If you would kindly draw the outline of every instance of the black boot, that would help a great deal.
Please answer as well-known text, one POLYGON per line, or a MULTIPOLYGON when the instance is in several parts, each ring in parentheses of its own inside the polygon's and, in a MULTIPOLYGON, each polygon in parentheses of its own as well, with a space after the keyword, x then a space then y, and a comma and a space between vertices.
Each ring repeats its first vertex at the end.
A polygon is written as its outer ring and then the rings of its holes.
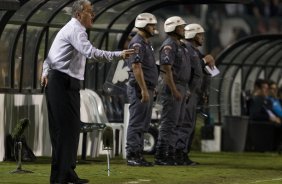
POLYGON ((166 153, 168 152, 157 151, 155 155, 155 165, 171 166, 175 166, 176 164, 174 157, 174 155, 172 154, 166 153))
POLYGON ((200 164, 197 162, 195 162, 189 159, 191 158, 188 157, 188 153, 183 152, 183 165, 190 166, 195 166, 200 164))
POLYGON ((177 149, 175 153, 175 160, 178 166, 179 165, 185 165, 184 161, 184 157, 183 150, 181 149, 177 149))
POLYGON ((142 155, 138 152, 133 152, 135 153, 128 153, 127 156, 127 165, 130 166, 138 166, 149 167, 154 165, 150 162, 147 162, 142 155))
POLYGON ((144 158, 142 153, 140 151, 139 153, 139 158, 141 161, 143 165, 141 166, 153 166, 153 163, 151 162, 149 162, 144 158))

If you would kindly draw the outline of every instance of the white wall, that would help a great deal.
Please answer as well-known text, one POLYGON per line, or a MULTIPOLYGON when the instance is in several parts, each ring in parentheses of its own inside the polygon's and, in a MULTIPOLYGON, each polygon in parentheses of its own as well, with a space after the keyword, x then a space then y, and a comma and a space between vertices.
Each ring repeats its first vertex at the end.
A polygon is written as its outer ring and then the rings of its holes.
MULTIPOLYGON (((51 144, 49 135, 48 120, 48 114, 45 96, 41 94, 37 95, 7 94, 0 94, 0 161, 4 161, 5 151, 5 135, 11 134, 18 121, 23 118, 27 118, 30 120, 30 124, 28 128, 24 131, 24 135, 26 138, 28 146, 31 148, 36 156, 51 156, 51 144)), ((99 155, 97 146, 99 145, 99 139, 96 138, 101 136, 98 131, 94 131, 88 134, 87 139, 87 156, 97 157, 99 155)), ((85 110, 86 109, 81 109, 82 113, 81 114, 82 119, 87 123, 90 118, 88 117, 93 115, 93 111, 95 108, 91 104, 87 104, 92 113, 85 110)), ((82 143, 82 135, 81 133, 78 151, 78 155, 82 154, 81 153, 82 143)))

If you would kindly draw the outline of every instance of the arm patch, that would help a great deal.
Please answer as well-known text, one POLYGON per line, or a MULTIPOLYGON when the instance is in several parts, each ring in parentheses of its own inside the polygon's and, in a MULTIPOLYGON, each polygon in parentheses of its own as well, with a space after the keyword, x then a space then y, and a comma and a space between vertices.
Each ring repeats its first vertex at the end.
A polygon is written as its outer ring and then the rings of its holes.
POLYGON ((166 55, 170 55, 168 54, 172 51, 172 47, 168 45, 166 45, 166 47, 165 45, 163 49, 165 54, 166 55))
POLYGON ((141 44, 137 43, 134 43, 132 46, 134 50, 135 54, 139 54, 140 52, 141 44))

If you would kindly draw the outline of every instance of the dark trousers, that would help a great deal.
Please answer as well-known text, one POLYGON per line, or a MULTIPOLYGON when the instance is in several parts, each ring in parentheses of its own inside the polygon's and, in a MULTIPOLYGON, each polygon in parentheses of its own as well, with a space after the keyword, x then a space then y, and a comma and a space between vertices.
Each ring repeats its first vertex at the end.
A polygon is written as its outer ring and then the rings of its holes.
POLYGON ((191 149, 192 143, 194 136, 196 124, 196 111, 198 98, 197 94, 192 94, 190 97, 188 102, 185 107, 185 114, 183 123, 181 127, 179 128, 178 137, 176 149, 182 150, 185 153, 189 153, 191 149))
POLYGON ((156 148, 157 154, 156 152, 157 156, 159 153, 164 154, 167 152, 174 153, 176 149, 176 144, 178 136, 178 130, 182 125, 184 117, 186 97, 185 98, 186 92, 186 87, 178 84, 176 84, 177 88, 181 94, 183 98, 181 100, 177 101, 173 96, 167 86, 161 95, 161 102, 163 107, 161 115, 161 122, 160 126, 158 139, 156 148))
POLYGON ((63 182, 70 181, 77 177, 77 176, 74 170, 76 166, 77 151, 78 147, 80 128, 80 96, 79 92, 80 88, 80 82, 76 79, 69 76, 68 75, 55 70, 50 70, 48 76, 48 84, 46 88, 46 96, 48 112, 49 124, 49 131, 51 140, 52 148, 52 156, 51 171, 50 182, 63 182))
POLYGON ((129 122, 127 130, 127 143, 126 148, 128 156, 132 153, 142 153, 144 146, 144 133, 149 131, 148 130, 150 125, 152 113, 153 99, 153 90, 149 89, 148 90, 150 98, 149 102, 143 103, 141 101, 140 96, 141 98, 141 93, 140 88, 132 86, 128 86, 128 96, 130 104, 129 109, 130 115, 129 122))

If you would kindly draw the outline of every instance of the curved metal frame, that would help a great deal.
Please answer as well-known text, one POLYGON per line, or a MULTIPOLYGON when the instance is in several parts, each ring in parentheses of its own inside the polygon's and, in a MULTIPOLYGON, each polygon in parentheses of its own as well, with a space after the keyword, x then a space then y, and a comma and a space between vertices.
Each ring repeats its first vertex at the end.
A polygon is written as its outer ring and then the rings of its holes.
MULTIPOLYGON (((244 72, 242 69, 242 75, 244 75, 243 72, 247 74, 242 77, 242 89, 245 89, 246 85, 246 79, 248 79, 251 73, 253 67, 259 66, 260 68, 255 77, 258 78, 261 72, 266 70, 270 68, 272 70, 268 73, 270 74, 266 73, 266 77, 269 78, 275 69, 280 68, 282 74, 282 66, 279 66, 279 62, 282 57, 281 51, 282 49, 282 35, 276 34, 278 35, 261 35, 251 36, 239 41, 226 49, 221 54, 217 59, 217 65, 227 65, 227 66, 222 73, 221 76, 225 76, 231 66, 235 66, 239 67, 233 72, 234 77, 244 66, 249 66, 248 70, 244 72), (231 58, 229 63, 223 63, 224 60, 230 55, 239 47, 244 44, 246 44, 244 47, 240 48, 240 55, 235 55, 231 58), (275 64, 267 64, 270 58, 277 55, 277 61, 271 62, 275 64), (234 62, 239 56, 242 62, 239 64, 234 64, 234 62), (252 64, 246 64, 246 61, 250 58, 252 58, 252 64), (245 49, 248 47, 254 45, 253 49, 245 49), (257 44, 258 40, 262 43, 257 44), (242 55, 246 55, 242 58, 240 56, 242 55), (263 57, 267 54, 267 57, 263 57), (279 58, 279 54, 281 55, 279 58), (261 64, 257 64, 260 62, 261 64)), ((227 92, 229 95, 229 103, 231 100, 231 96, 232 82, 227 92)), ((219 85, 219 89, 223 89, 223 81, 222 79, 219 85)), ((222 105, 220 102, 220 95, 218 95, 217 100, 218 104, 222 105)), ((232 106, 230 106, 230 112, 232 112, 232 106)), ((219 119, 221 123, 221 115, 219 115, 219 119)), ((218 112, 220 112, 220 107, 218 107, 218 112)))
MULTIPOLYGON (((42 0, 37 6, 34 6, 28 14, 27 18, 23 22, 17 21, 9 23, 19 25, 15 38, 13 40, 13 46, 11 47, 9 60, 12 64, 15 59, 14 57, 19 39, 21 34, 23 34, 23 41, 22 58, 21 69, 20 86, 19 90, 13 89, 14 80, 11 80, 12 89, 0 89, 0 91, 20 92, 21 93, 31 93, 40 92, 36 87, 36 71, 37 61, 38 57, 36 53, 38 53, 40 48, 40 44, 45 34, 45 51, 44 55, 46 58, 49 39, 48 41, 49 33, 49 27, 60 27, 63 25, 52 25, 51 22, 65 6, 74 1, 75 0, 68 0, 63 2, 58 6, 53 7, 55 9, 48 18, 42 22, 31 22, 31 18, 34 13, 50 1, 46 0, 42 0), (41 31, 39 31, 39 35, 36 39, 35 46, 34 55, 33 53, 34 66, 33 64, 34 79, 32 82, 32 90, 26 90, 22 88, 23 73, 24 61, 25 44, 27 29, 29 25, 39 26, 43 27, 41 31)), ((145 0, 136 0, 129 6, 125 6, 123 10, 121 11, 108 23, 107 28, 103 29, 96 29, 94 31, 103 32, 98 44, 98 48, 102 47, 103 43, 106 43, 105 47, 108 47, 108 36, 110 32, 117 33, 122 33, 122 35, 118 42, 118 49, 122 49, 124 43, 129 33, 132 29, 134 25, 134 17, 128 24, 125 28, 120 30, 112 29, 113 26, 119 19, 122 16, 127 12, 141 5, 140 13, 145 11, 150 12, 166 6, 178 4, 199 4, 222 3, 247 3, 252 0, 245 0, 247 1, 239 0, 192 0, 188 1, 184 0, 153 0, 149 1, 145 0)), ((111 8, 117 5, 126 2, 122 0, 113 0, 106 4, 103 8, 99 10, 96 16, 95 20, 98 20, 101 15, 111 8)), ((0 32, 0 36, 4 29, 6 24, 8 24, 10 19, 16 11, 7 11, 2 17, 0 24, 1 25, 0 32)), ((100 3, 103 0, 91 0, 92 4, 100 3)), ((28 2, 33 3, 28 0, 21 1, 21 6, 28 2)), ((90 29, 89 35, 94 30, 94 29, 90 29)), ((9 75, 13 75, 13 71, 11 71, 9 75)), ((13 70, 13 66, 9 69, 13 70)))

